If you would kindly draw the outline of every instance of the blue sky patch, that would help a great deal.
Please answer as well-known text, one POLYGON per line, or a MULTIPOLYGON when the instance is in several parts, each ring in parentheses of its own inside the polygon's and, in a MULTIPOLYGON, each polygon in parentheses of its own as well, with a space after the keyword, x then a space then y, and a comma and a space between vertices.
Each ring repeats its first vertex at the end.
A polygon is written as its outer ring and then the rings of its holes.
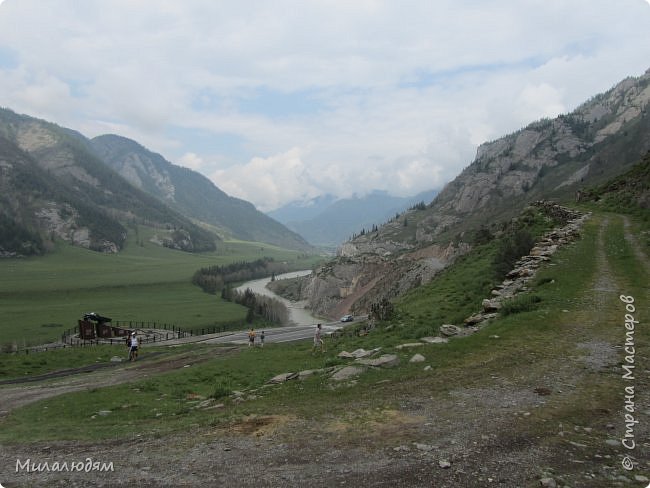
POLYGON ((4 46, 0 46, 0 69, 13 69, 19 66, 19 57, 18 53, 14 50, 10 48, 4 46))

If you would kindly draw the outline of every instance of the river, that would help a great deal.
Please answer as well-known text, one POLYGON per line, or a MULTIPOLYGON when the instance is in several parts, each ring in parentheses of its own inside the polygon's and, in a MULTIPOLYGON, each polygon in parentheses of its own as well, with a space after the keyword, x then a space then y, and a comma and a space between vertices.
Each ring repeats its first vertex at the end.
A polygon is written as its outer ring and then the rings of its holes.
MULTIPOLYGON (((237 291, 244 292, 248 287, 254 294, 268 296, 276 299, 283 303, 287 308, 289 312, 289 318, 292 323, 296 325, 313 325, 323 321, 323 319, 313 316, 310 311, 305 308, 306 301, 296 302, 291 301, 277 295, 265 286, 271 281, 271 277, 266 278, 249 281, 236 288, 237 291)), ((275 277, 276 280, 304 276, 311 274, 311 270, 304 270, 280 274, 275 277)))

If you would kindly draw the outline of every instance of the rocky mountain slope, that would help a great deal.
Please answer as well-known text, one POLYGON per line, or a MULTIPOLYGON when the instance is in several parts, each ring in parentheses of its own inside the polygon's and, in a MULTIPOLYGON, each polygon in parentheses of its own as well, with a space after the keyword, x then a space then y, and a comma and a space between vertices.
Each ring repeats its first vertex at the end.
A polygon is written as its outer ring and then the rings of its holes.
POLYGON ((114 135, 102 135, 91 140, 91 145, 95 152, 104 162, 136 187, 161 200, 182 214, 215 227, 221 236, 251 241, 265 242, 292 249, 308 250, 310 247, 304 239, 281 224, 258 210, 249 202, 229 196, 213 184, 209 179, 194 171, 172 164, 161 156, 148 150, 133 140, 114 135))
POLYGON ((579 197, 586 187, 599 184, 627 170, 650 150, 650 116, 647 111, 650 98, 650 69, 643 76, 624 80, 605 93, 595 96, 572 112, 554 119, 537 121, 514 133, 480 146, 474 161, 443 189, 428 206, 403 213, 373 232, 368 232, 342 245, 336 259, 313 274, 308 285, 302 288, 310 291, 307 298, 317 312, 334 317, 350 310, 361 313, 368 310, 369 304, 381 298, 395 296, 412 287, 431 278, 437 269, 444 267, 469 248, 479 229, 498 231, 500 224, 510 219, 531 202, 543 199, 571 201, 579 197))
POLYGON ((216 242, 223 236, 268 243, 295 249, 309 249, 309 245, 299 236, 257 210, 250 203, 229 197, 204 177, 186 169, 175 166, 132 141, 114 136, 104 136, 91 141, 79 133, 42 120, 0 109, 0 257, 44 253, 55 239, 62 239, 72 244, 103 252, 118 252, 122 247, 131 226, 144 225, 155 229, 157 242, 169 247, 194 252, 214 250, 216 242))
POLYGON ((160 229, 162 242, 167 246, 188 251, 214 250, 216 237, 149 195, 135 188, 108 167, 88 148, 80 134, 43 121, 1 109, 0 117, 0 256, 26 255, 43 252, 56 237, 77 245, 101 252, 117 252, 125 242, 128 225, 145 224, 160 229))

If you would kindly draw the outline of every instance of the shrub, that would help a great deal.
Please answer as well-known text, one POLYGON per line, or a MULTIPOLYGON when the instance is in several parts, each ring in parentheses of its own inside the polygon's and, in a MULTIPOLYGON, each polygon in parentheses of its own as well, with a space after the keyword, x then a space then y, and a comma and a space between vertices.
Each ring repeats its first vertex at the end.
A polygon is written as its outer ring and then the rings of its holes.
POLYGON ((228 379, 224 379, 216 382, 214 389, 210 396, 216 400, 227 397, 231 395, 233 390, 232 386, 232 382, 228 379))
POLYGON ((500 313, 505 316, 534 310, 539 302, 541 302, 541 298, 536 295, 520 295, 512 299, 505 301, 500 309, 500 313))
POLYGON ((508 272, 512 270, 517 260, 528 253, 532 248, 534 244, 534 239, 528 231, 523 229, 519 229, 512 234, 504 238, 501 242, 494 259, 494 267, 497 279, 500 280, 504 278, 508 272))

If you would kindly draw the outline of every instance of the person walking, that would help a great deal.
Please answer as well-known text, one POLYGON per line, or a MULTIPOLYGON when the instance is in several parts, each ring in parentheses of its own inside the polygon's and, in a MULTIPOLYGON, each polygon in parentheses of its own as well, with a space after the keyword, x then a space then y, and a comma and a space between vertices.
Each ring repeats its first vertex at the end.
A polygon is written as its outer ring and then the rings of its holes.
POLYGON ((319 322, 315 331, 314 339, 314 343, 312 351, 312 353, 316 352, 317 349, 320 348, 320 352, 323 353, 325 352, 325 348, 323 339, 322 338, 322 330, 321 325, 319 322))
POLYGON ((260 337, 260 347, 262 347, 264 346, 265 338, 265 333, 266 332, 262 331, 260 337))
POLYGON ((129 346, 129 361, 133 361, 137 360, 138 354, 138 348, 139 342, 135 331, 130 334, 132 335, 131 336, 129 346))

